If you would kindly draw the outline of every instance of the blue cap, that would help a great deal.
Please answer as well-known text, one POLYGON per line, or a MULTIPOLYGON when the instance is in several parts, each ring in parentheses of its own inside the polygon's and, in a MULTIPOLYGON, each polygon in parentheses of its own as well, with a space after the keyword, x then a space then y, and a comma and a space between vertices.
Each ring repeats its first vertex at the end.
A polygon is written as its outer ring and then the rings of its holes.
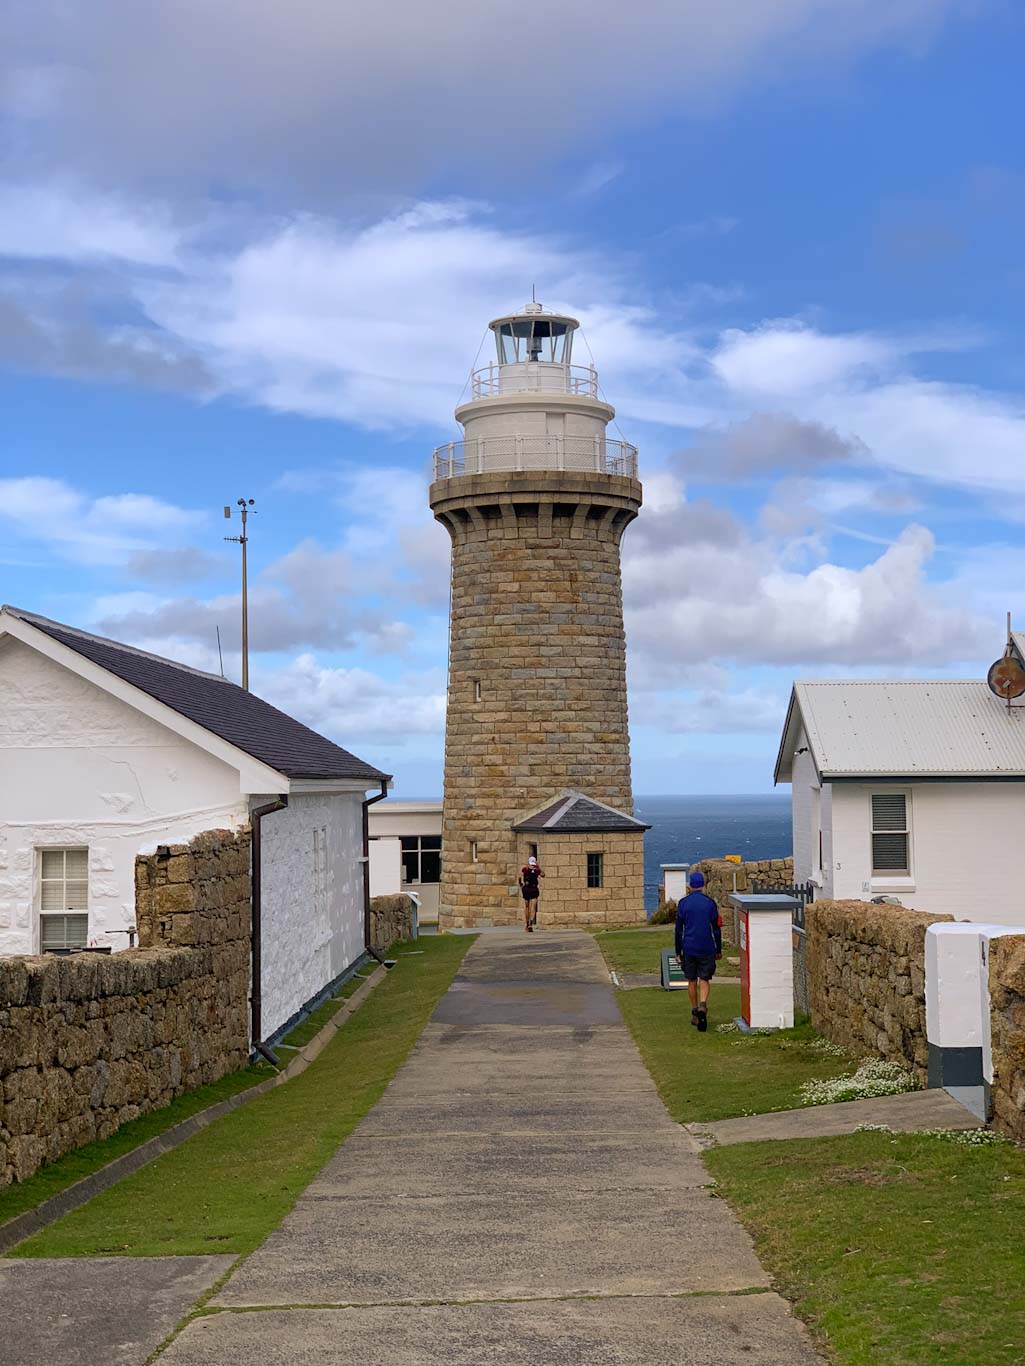
POLYGON ((688 882, 689 887, 694 889, 700 888, 705 886, 705 878, 701 872, 694 872, 689 875, 688 882))

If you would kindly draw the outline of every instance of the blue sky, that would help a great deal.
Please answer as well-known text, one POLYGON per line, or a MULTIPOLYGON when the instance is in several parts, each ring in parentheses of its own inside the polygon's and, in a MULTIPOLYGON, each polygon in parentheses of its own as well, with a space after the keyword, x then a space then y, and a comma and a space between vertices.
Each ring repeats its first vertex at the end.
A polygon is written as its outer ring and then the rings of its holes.
POLYGON ((774 4, 580 0, 508 13, 457 0, 436 11, 404 1, 375 9, 304 0, 282 9, 227 1, 9 5, 0 19, 0 412, 0 597, 25 607, 212 668, 219 624, 229 673, 238 671, 237 548, 225 545, 221 506, 243 494, 258 501, 252 529, 252 680, 260 692, 396 775, 400 796, 439 793, 444 709, 447 543, 425 506, 431 447, 458 435, 451 414, 489 318, 537 296, 580 317, 623 433, 640 447, 647 506, 623 543, 636 792, 767 790, 791 679, 852 674, 980 674, 1001 649, 1003 612, 1025 619, 1025 377, 1021 70, 1025 17, 1001 0, 779 0, 774 4))

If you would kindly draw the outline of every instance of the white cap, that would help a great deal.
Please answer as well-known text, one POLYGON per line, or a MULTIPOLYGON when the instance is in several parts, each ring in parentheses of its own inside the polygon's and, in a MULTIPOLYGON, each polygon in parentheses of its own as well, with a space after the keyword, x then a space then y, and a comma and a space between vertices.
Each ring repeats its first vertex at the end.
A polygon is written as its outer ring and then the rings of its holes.
POLYGON ((536 856, 529 856, 528 861, 528 865, 536 865, 537 861, 536 856))

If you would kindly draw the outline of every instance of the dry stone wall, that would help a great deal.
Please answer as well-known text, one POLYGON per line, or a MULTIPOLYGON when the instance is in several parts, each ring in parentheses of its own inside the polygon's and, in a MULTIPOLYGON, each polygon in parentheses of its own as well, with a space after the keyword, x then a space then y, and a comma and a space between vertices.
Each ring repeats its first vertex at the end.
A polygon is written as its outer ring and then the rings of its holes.
POLYGON ((136 891, 140 948, 115 954, 0 958, 0 1186, 31 1176, 37 1169, 86 1143, 107 1137, 139 1114, 162 1107, 183 1092, 218 1079, 246 1064, 249 1040, 250 833, 211 831, 184 845, 171 845, 136 860, 136 891))
MULTIPOLYGON (((620 555, 621 534, 640 508, 641 488, 633 478, 536 470, 528 473, 468 476, 435 482, 431 489, 431 506, 452 537, 452 583, 440 922, 445 928, 518 923, 521 910, 510 892, 520 865, 520 842, 512 827, 516 820, 566 789, 577 789, 622 811, 632 812, 620 555)), ((643 872, 630 894, 643 905, 643 872)))
POLYGON ((371 944, 378 953, 383 953, 395 942, 411 938, 412 931, 412 902, 407 894, 392 894, 373 898, 370 903, 371 944))
POLYGON ((925 933, 930 924, 953 921, 953 916, 929 914, 894 906, 852 901, 825 901, 808 904, 805 915, 809 1009, 813 1025, 822 1035, 858 1054, 874 1055, 910 1068, 925 1082, 928 1062, 925 1010, 925 933))
POLYGON ((993 1065, 992 1102, 994 1127, 1018 1142, 1025 1142, 1025 935, 1011 935, 990 940, 989 982, 991 1009, 991 1036, 993 1065))
POLYGON ((755 884, 773 889, 783 890, 793 885, 794 870, 793 859, 789 857, 736 863, 726 859, 707 859, 692 866, 692 871, 700 871, 706 879, 705 891, 718 904, 726 937, 736 943, 736 913, 730 898, 733 892, 749 893, 755 884))

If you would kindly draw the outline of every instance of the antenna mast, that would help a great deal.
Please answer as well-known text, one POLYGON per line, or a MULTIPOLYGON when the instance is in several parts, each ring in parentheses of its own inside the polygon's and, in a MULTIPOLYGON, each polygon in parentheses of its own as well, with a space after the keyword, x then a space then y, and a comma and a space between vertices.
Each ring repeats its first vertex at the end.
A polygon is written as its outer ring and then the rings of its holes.
MULTIPOLYGON (((240 510, 242 529, 241 535, 237 537, 225 537, 224 541, 240 544, 242 564, 242 590, 241 601, 242 623, 242 689, 249 690, 248 633, 248 595, 247 572, 247 552, 248 538, 246 529, 249 512, 254 509, 254 500, 240 497, 237 501, 237 506, 240 510)), ((232 510, 227 504, 224 508, 225 519, 231 519, 232 510)))

